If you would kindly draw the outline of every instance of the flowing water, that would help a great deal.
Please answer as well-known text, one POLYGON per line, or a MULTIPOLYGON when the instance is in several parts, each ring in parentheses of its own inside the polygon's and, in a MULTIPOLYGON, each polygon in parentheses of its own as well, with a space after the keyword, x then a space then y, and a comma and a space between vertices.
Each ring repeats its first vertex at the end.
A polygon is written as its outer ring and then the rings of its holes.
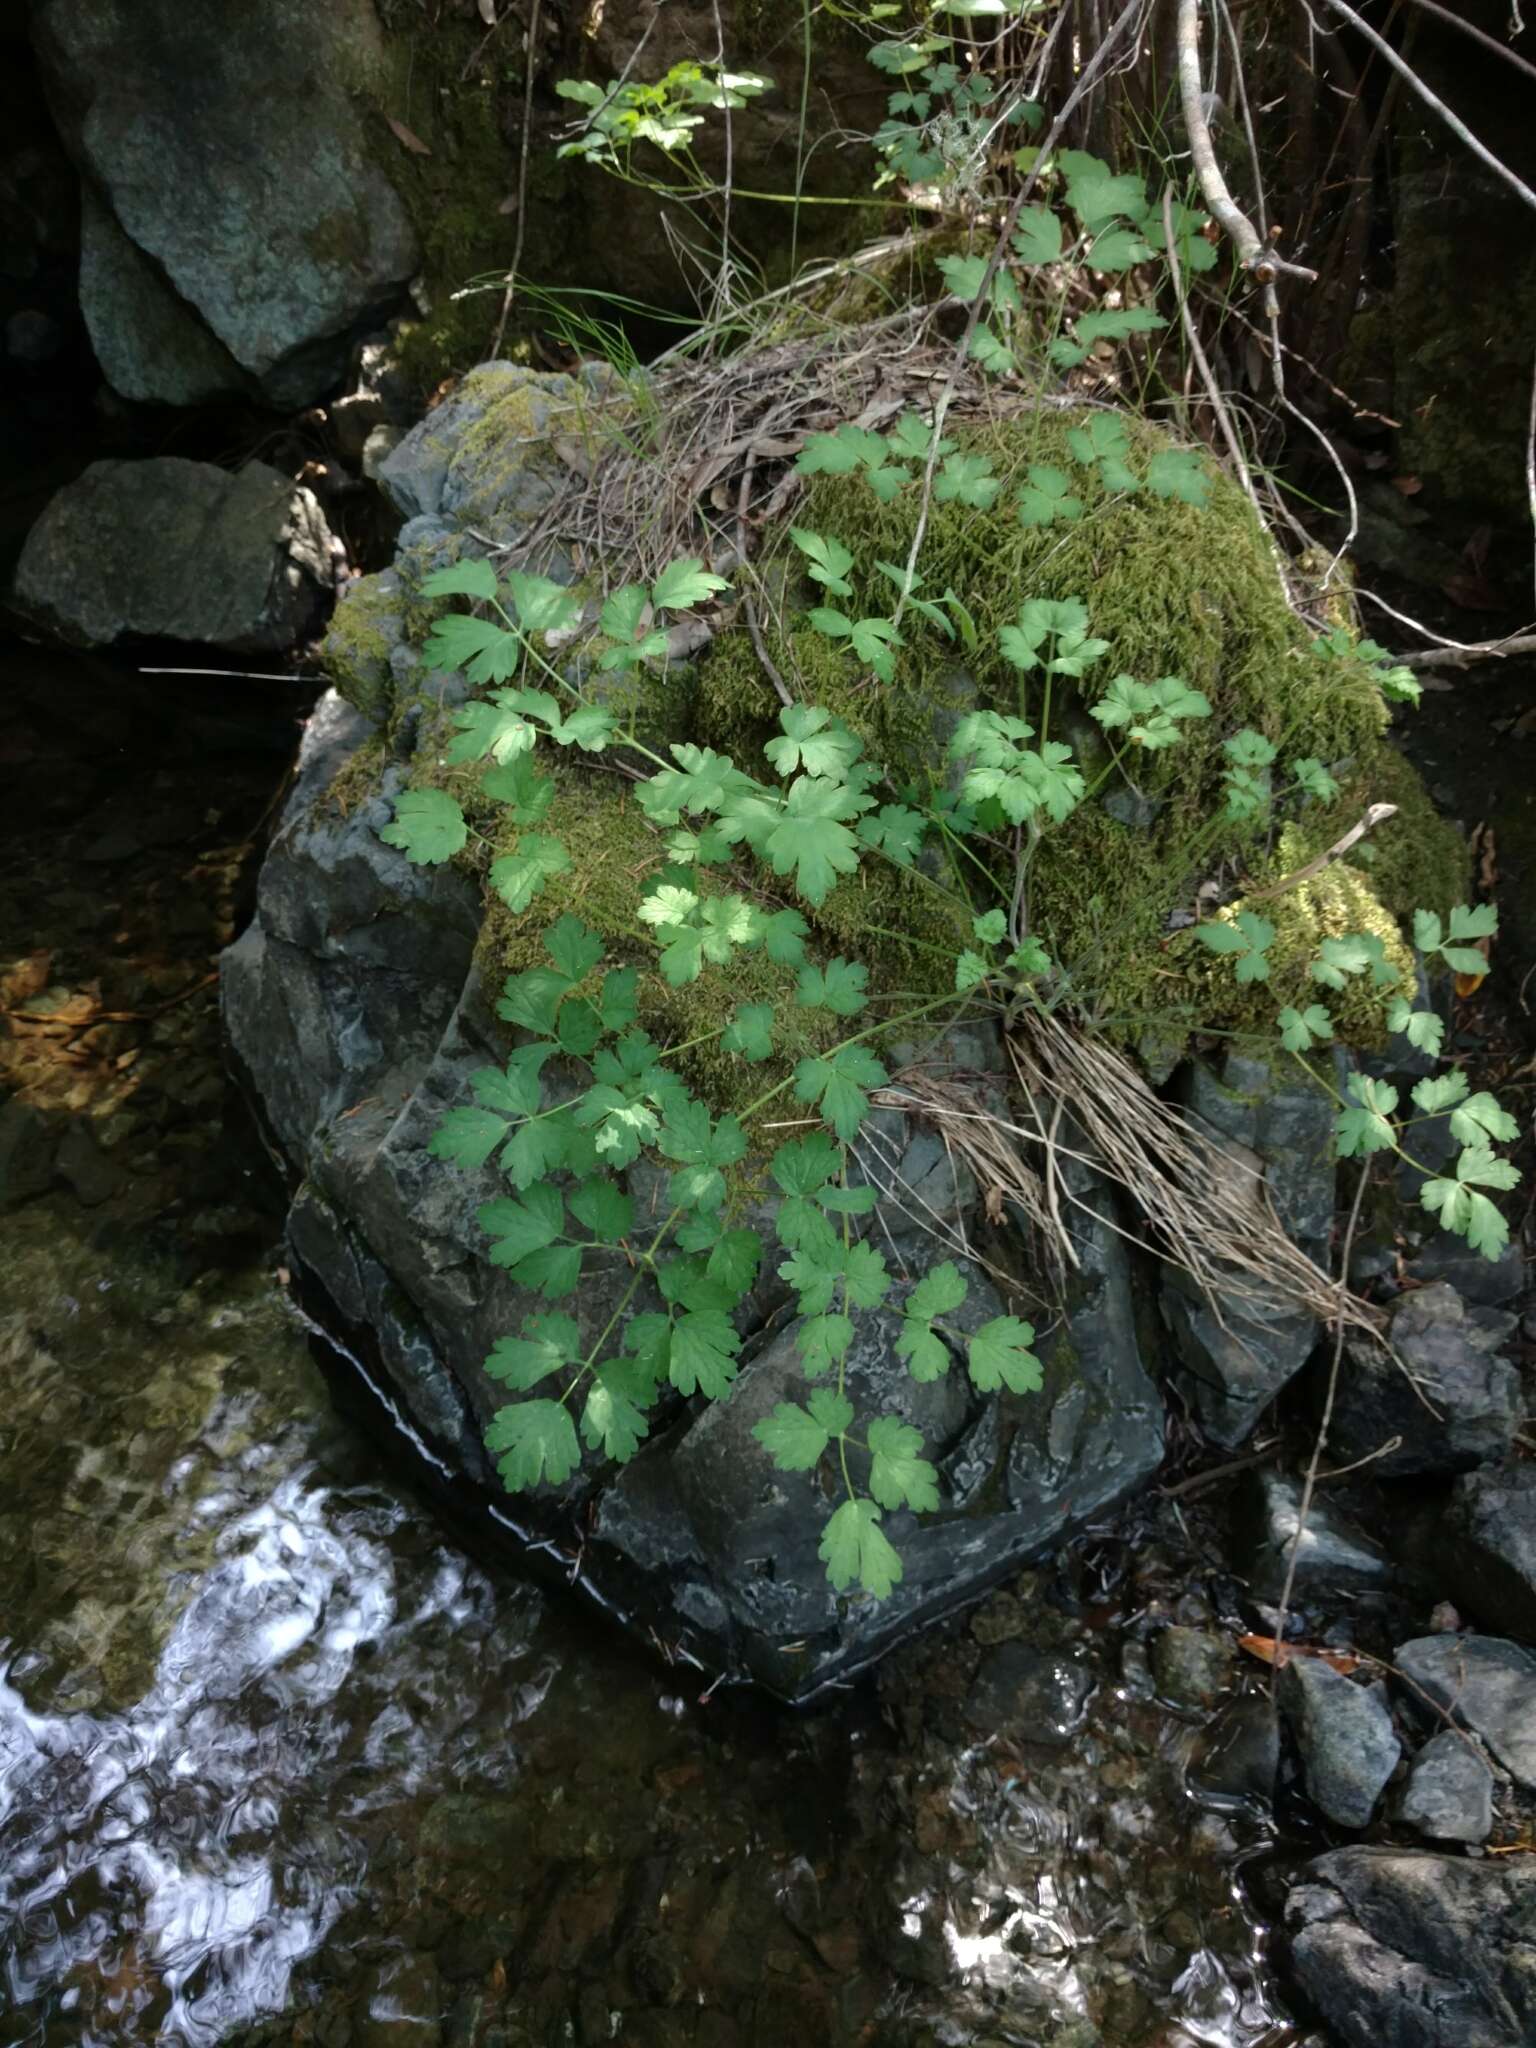
POLYGON ((325 2048, 494 2048, 977 2044, 984 2048, 1276 2048, 1293 2040, 1242 1874, 1271 1854, 1267 1821, 1195 1803, 1184 1776, 1199 1727, 1151 1702, 1144 1641, 1157 1619, 1210 1617, 1173 1513, 1158 1508, 1013 1585, 816 1712, 793 1716, 638 1649, 566 1595, 464 1546, 397 1456, 334 1404, 286 1297, 250 1191, 254 1140, 226 1113, 207 960, 238 914, 238 871, 272 786, 271 762, 162 777, 76 762, 46 719, 35 725, 34 797, 56 838, 0 870, 12 1088, 63 1141, 52 1186, 0 1217, 0 2048, 309 2043, 325 2048), (1013 1647, 1044 1659, 1028 1704, 986 1708, 995 1660, 1013 1647))
MULTIPOLYGON (((723 1691, 701 1705, 699 1677, 638 1655, 562 1598, 472 1562, 331 1400, 277 1289, 262 1271, 181 1276, 184 1260, 101 1253, 61 1201, 42 1201, 8 1221, 0 1433, 0 2041, 58 2048, 158 2042, 460 2043, 902 2041, 1218 2044, 1253 2048, 1291 2038, 1267 2002, 1258 1939, 1235 1889, 1236 1852, 1263 1839, 1259 1827, 1201 1814, 1180 1786, 1191 1730, 1135 1696, 1134 1663, 1099 1630, 1105 1676, 1087 1725, 1064 1747, 968 1735, 948 1676, 976 1652, 975 1630, 818 1714, 793 1717, 723 1691)), ((1006 1638, 1018 1592, 981 1611, 1006 1638)))

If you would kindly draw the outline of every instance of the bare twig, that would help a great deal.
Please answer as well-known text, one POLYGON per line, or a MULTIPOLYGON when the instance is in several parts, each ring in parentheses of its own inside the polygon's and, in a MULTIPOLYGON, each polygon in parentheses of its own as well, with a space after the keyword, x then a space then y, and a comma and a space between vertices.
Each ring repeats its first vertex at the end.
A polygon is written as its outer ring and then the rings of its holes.
MULTIPOLYGON (((1323 4, 1349 21, 1358 33, 1364 37, 1404 79, 1417 95, 1485 165, 1513 189, 1527 205, 1536 211, 1536 194, 1476 136, 1456 114, 1439 99, 1385 38, 1345 0, 1321 0, 1323 4)), ((1183 5, 1192 5, 1194 0, 1182 0, 1183 5)))
MULTIPOLYGON (((1297 1512, 1296 1530, 1290 1546, 1274 1632, 1277 1648, 1283 1645, 1285 1628, 1293 1591, 1302 1538, 1318 1479, 1334 1410, 1347 1331, 1343 1317, 1338 1319, 1324 1405, 1297 1512)), ((1370 1172, 1370 1156, 1364 1156, 1340 1250, 1340 1288, 1346 1288, 1353 1243, 1370 1172)))
POLYGON ((1163 215, 1167 258, 1174 292, 1187 342, 1226 443, 1239 479, 1267 536, 1268 530, 1242 447, 1228 409, 1216 383, 1184 290, 1172 219, 1172 191, 1170 186, 1163 193, 1163 215))
POLYGON ((513 304, 526 236, 528 180, 531 152, 531 131, 534 85, 537 57, 537 42, 541 21, 542 0, 532 0, 526 47, 524 100, 523 104, 517 198, 518 214, 513 254, 506 278, 502 302, 490 354, 492 361, 499 356, 513 304))
POLYGON ((1315 271, 1282 260, 1234 201, 1216 157, 1204 104, 1199 55, 1199 0, 1179 0, 1178 33, 1179 74, 1183 110, 1195 171, 1206 203, 1234 244, 1242 267, 1252 273, 1265 287, 1266 311, 1275 306, 1273 280, 1281 272, 1316 281, 1315 271))
POLYGON ((780 672, 769 655, 758 618, 751 590, 747 587, 748 561, 746 522, 755 463, 754 449, 749 448, 741 479, 737 502, 737 547, 743 579, 743 609, 751 641, 759 663, 784 707, 792 708, 795 701, 780 672))
POLYGON ((975 334, 990 300, 992 284, 1003 262, 1021 214, 1074 111, 1087 94, 1125 30, 1143 11, 1147 0, 1129 0, 1096 47, 1063 104, 1012 201, 989 254, 946 379, 935 402, 932 438, 922 480, 917 517, 907 559, 904 586, 893 617, 898 624, 915 580, 917 563, 926 533, 943 424, 954 397, 975 334))
POLYGON ((734 173, 734 143, 730 89, 725 82, 726 58, 725 38, 719 0, 712 0, 713 19, 716 33, 716 64, 720 77, 724 124, 724 141, 725 157, 722 199, 721 250, 720 267, 710 314, 717 319, 731 308, 731 214, 734 173))
POLYGON ((226 669, 191 667, 140 667, 136 672, 146 675, 180 675, 265 682, 314 683, 324 679, 316 672, 279 674, 274 672, 251 672, 226 669))
POLYGON ((1536 65, 1504 43, 1445 6, 1437 4, 1437 0, 1414 0, 1414 4, 1481 43, 1536 80, 1536 65))
POLYGON ((1275 898, 1313 879, 1333 863, 1342 858, 1364 837, 1377 826, 1396 814, 1398 806, 1387 803, 1377 803, 1369 806, 1361 819, 1325 851, 1275 884, 1263 889, 1245 891, 1243 901, 1252 902, 1275 898))
POLYGON ((1400 664, 1413 670, 1439 668, 1462 670, 1486 661, 1536 654, 1536 634, 1522 634, 1482 643, 1465 644, 1447 643, 1440 647, 1399 657, 1400 664))

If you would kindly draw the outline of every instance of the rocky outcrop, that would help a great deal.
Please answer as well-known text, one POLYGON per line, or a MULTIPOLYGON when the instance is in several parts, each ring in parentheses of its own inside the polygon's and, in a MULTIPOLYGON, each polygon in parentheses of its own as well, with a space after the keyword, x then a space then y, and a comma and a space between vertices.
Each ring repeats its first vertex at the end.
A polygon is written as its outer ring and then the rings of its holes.
MULTIPOLYGON (((636 396, 592 374, 557 378, 494 362, 465 377, 380 463, 380 479, 406 523, 394 565, 351 590, 333 620, 325 656, 353 711, 327 703, 306 746, 303 775, 263 869, 256 923, 227 960, 223 981, 232 1045, 295 1186, 288 1239, 306 1307, 339 1348, 364 1361, 450 1480, 488 1491, 499 1514, 577 1557, 597 1592, 700 1659, 743 1666, 782 1694, 802 1697, 962 1602, 1138 1487, 1161 1458, 1162 1414, 1145 1347, 1157 1340, 1157 1279, 1135 1247, 1137 1230, 1064 1103, 1050 1198, 1071 1242, 1058 1273, 1001 1187, 984 1199, 971 1171, 914 1105, 934 1083, 1000 1105, 1010 1073, 996 1023, 947 1027, 900 1053, 915 1082, 877 1105, 878 1146, 855 1170, 885 1196, 873 1218, 853 1217, 895 1275, 890 1297, 859 1324, 846 1366, 856 1404, 915 1428, 937 1473, 937 1510, 886 1509, 905 1570, 888 1600, 847 1599, 830 1591, 818 1551, 829 1505, 824 1473, 773 1470, 753 1429, 805 1383, 761 1156, 748 1162, 735 1213, 767 1253, 751 1293, 735 1312, 742 1370, 729 1396, 712 1405, 667 1390, 641 1448, 621 1467, 588 1450, 568 1480, 502 1503, 482 1434, 509 1401, 487 1358, 545 1304, 491 1261, 477 1212, 506 1187, 494 1167, 455 1172, 427 1152, 442 1119, 512 1044, 496 1009, 504 975, 544 964, 541 935, 567 909, 599 934, 603 957, 642 969, 642 1023, 662 1045, 712 1045, 710 1005, 736 996, 722 975, 670 993, 637 939, 622 876, 652 873, 662 853, 621 779, 552 752, 548 819, 571 858, 530 916, 485 896, 479 842, 440 867, 417 867, 379 838, 400 792, 426 783, 484 801, 472 771, 455 763, 447 715, 470 685, 428 670, 429 568, 486 555, 576 584, 596 616, 594 563, 563 554, 549 510, 590 464, 589 445, 636 396), (1039 1327, 1045 1382, 1037 1394, 982 1396, 960 1370, 918 1383, 898 1352, 902 1305, 928 1269, 948 1257, 965 1266, 969 1293, 954 1330, 1023 1312, 1039 1327)), ((1183 1074, 1185 1112, 1298 1242, 1322 1260, 1333 1214, 1332 1103, 1326 1092, 1255 1061, 1183 1074)), ((1313 1348, 1312 1318, 1252 1293, 1215 1303, 1171 1280, 1160 1291, 1196 1408, 1219 1443, 1237 1441, 1313 1348)), ((642 732, 751 759, 771 728, 772 708, 745 635, 722 623, 706 656, 685 666, 677 646, 665 678, 626 682, 642 732)), ((915 901, 879 913, 836 892, 813 918, 812 946, 927 975, 953 927, 923 939, 915 901)), ((588 1247, 569 1309, 585 1349, 658 1305, 622 1247, 588 1247)), ((900 745, 924 750, 950 707, 944 668, 912 674, 900 745)), ((713 1115, 734 1107, 739 1073, 713 1049, 690 1082, 713 1115)), ((1358 1583, 1388 1570, 1372 1544, 1342 1540, 1324 1561, 1358 1583)), ((546 1111, 589 1082, 554 1057, 541 1069, 546 1111)), ((633 1165, 627 1189, 644 1210, 659 1190, 654 1168, 633 1165)), ((1264 1540, 1281 1570, 1293 1531, 1274 1523, 1264 1540)), ((795 1016, 794 981, 766 983, 795 1016)))
POLYGON ((277 406, 300 407, 321 394, 340 372, 352 335, 392 303, 417 266, 419 247, 404 206, 378 161, 366 96, 385 59, 373 0, 336 0, 320 9, 299 0, 249 0, 187 8, 175 0, 36 0, 32 29, 45 84, 58 123, 94 195, 86 220, 81 304, 106 372, 125 397, 176 404, 222 393, 259 394, 277 406))
MULTIPOLYGON (((477 1210, 506 1187, 497 1171, 452 1172, 426 1151, 444 1111, 466 1100, 470 1074, 506 1057, 509 1036, 494 1011, 501 984, 482 930, 481 883, 466 870, 414 866, 380 838, 396 793, 440 751, 435 705, 463 682, 426 676, 407 624, 425 566, 520 534, 562 485, 561 437, 599 395, 600 384, 486 365, 411 432, 382 466, 381 479, 409 520, 396 566, 344 600, 327 645, 354 698, 389 726, 386 746, 353 707, 327 699, 306 738, 300 778, 261 874, 256 922, 227 958, 222 979, 231 1046, 295 1186, 288 1237, 302 1296, 316 1323, 370 1368, 443 1470, 486 1491, 504 1518, 571 1548, 596 1592, 707 1662, 743 1666, 785 1696, 803 1696, 968 1598, 1142 1484, 1162 1458, 1162 1407, 1141 1355, 1136 1280, 1110 1185, 1085 1160, 1063 1160, 1076 1260, 1058 1282, 1022 1230, 983 1216, 976 1180, 920 1118, 894 1106, 877 1110, 878 1149, 860 1170, 891 1194, 878 1216, 850 1222, 882 1248, 898 1279, 888 1304, 863 1319, 846 1367, 855 1404, 915 1424, 940 1475, 937 1513, 888 1515, 905 1573, 887 1601, 850 1600, 831 1591, 817 1548, 828 1509, 819 1475, 773 1471, 751 1429, 806 1377, 774 1242, 775 1201, 756 1197, 744 1220, 765 1245, 762 1277, 738 1314, 743 1368, 729 1398, 712 1404, 669 1394, 640 1453, 620 1468, 592 1452, 565 1485, 505 1503, 481 1437, 508 1396, 484 1368, 495 1342, 545 1306, 491 1262, 477 1210), (896 1349, 902 1300, 959 1242, 970 1290, 956 1334, 1014 1309, 1019 1292, 1056 1305, 1041 1336, 1045 1383, 1039 1394, 982 1396, 960 1370, 919 1384, 896 1349)), ((901 1053, 909 1072, 995 1091, 1004 1059, 995 1031, 953 1027, 901 1053)), ((590 1254, 571 1311, 591 1342, 631 1294, 632 1267, 619 1248, 590 1254)), ((645 1203, 652 1186, 636 1164, 629 1191, 645 1203)), ((556 1092, 575 1081, 551 1063, 543 1078, 556 1092)), ((643 1286, 622 1315, 657 1306, 643 1286)))
POLYGON ((1536 1869, 1517 1857, 1477 1862, 1396 1849, 1349 1847, 1314 1860, 1288 1896, 1286 1911, 1294 1970, 1310 2002, 1347 2048, 1523 2048, 1536 2036, 1536 1869))
POLYGON ((259 462, 233 473, 173 456, 138 461, 98 461, 51 500, 25 542, 15 579, 14 601, 36 623, 75 646, 103 646, 130 639, 172 639, 239 652, 287 651, 311 632, 334 591, 332 536, 311 492, 259 462))
MULTIPOLYGON (((427 1156, 426 1144, 443 1110, 464 1099, 468 1075, 505 1049, 476 959, 479 887, 451 870, 415 868, 378 838, 408 764, 382 764, 359 798, 340 804, 331 794, 369 727, 335 696, 324 701, 306 737, 300 778, 261 875, 257 921, 226 957, 222 979, 230 1042, 298 1188, 288 1230, 306 1307, 349 1353, 364 1355, 443 1468, 499 1492, 480 1433, 505 1396, 482 1369, 490 1347, 534 1305, 489 1260, 475 1210, 501 1187, 496 1174, 455 1175, 427 1156)), ((981 1589, 1145 1481, 1162 1457, 1161 1405, 1139 1355, 1129 1259, 1111 1227, 1085 1224, 1075 1239, 1080 1266, 1039 1396, 999 1402, 978 1396, 958 1373, 919 1386, 895 1352, 896 1314, 867 1318, 848 1365, 856 1400, 916 1422, 942 1475, 939 1514, 891 1517, 906 1573, 890 1601, 851 1603, 832 1594, 815 1550, 824 1513, 815 1476, 773 1473, 750 1426, 804 1379, 777 1283, 758 1297, 745 1367, 728 1401, 682 1404, 628 1467, 592 1459, 565 1490, 509 1505, 520 1523, 562 1539, 586 1530, 584 1568, 598 1592, 684 1640, 705 1661, 740 1663, 784 1695, 805 1694, 981 1589)), ((974 1217, 977 1193, 911 1119, 886 1112, 883 1147, 903 1184, 920 1183, 928 1211, 974 1217)), ((585 1283, 575 1312, 596 1334, 623 1290, 629 1270, 617 1252, 585 1283)), ((942 1253, 893 1214, 897 1247, 909 1274, 891 1307, 942 1253)), ((1003 1311, 992 1281, 976 1267, 959 1328, 1003 1311)), ((987 1060, 984 1046, 962 1039, 932 1049, 940 1070, 987 1060)), ((1112 1191, 1089 1174, 1082 1191, 1112 1214, 1112 1191)))

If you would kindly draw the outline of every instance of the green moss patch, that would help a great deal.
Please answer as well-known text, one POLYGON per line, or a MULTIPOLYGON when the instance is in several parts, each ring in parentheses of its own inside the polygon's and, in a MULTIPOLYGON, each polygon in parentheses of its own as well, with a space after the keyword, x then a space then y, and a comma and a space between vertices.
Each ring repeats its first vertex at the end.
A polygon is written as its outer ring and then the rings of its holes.
MULTIPOLYGON (((987 512, 953 502, 932 504, 922 558, 925 593, 955 589, 977 622, 979 647, 969 655, 909 612, 895 686, 879 685, 798 610, 819 600, 785 534, 765 553, 765 580, 788 598, 769 650, 798 696, 842 716, 898 782, 929 785, 959 714, 976 704, 1044 719, 1044 690, 1037 674, 1021 699, 1018 676, 998 654, 998 634, 1026 599, 1082 600, 1110 651, 1079 687, 1056 680, 1050 736, 1069 739, 1090 776, 1108 759, 1100 730, 1083 714, 1119 672, 1147 681, 1175 673, 1207 695, 1214 713, 1163 755, 1129 754, 1138 796, 1113 772, 1101 792, 1132 825, 1092 802, 1046 833, 1031 864, 1029 920, 1068 975, 1073 1003, 1124 1042, 1181 1040, 1199 1029, 1273 1037, 1275 1011, 1315 989, 1305 972, 1322 938, 1354 930, 1378 931, 1405 969, 1410 959, 1398 926, 1417 907, 1443 909, 1461 896, 1466 860, 1457 835, 1437 817, 1417 774, 1386 740, 1387 707, 1364 664, 1319 658, 1286 601, 1271 546, 1237 485, 1214 471, 1204 507, 1145 495, 1108 497, 1070 451, 1067 434, 1088 415, 1070 410, 963 430, 958 439, 987 458, 1006 486, 987 512), (1230 965, 1175 928, 1207 879, 1227 893, 1244 876, 1260 889, 1307 865, 1377 801, 1397 803, 1400 815, 1315 882, 1255 905, 1276 928, 1270 984, 1237 984, 1230 965), (1336 801, 1288 805, 1264 828, 1223 822, 1223 740, 1249 726, 1278 747, 1277 778, 1288 762, 1307 755, 1329 766, 1342 784, 1336 801), (1016 517, 1016 490, 1036 461, 1067 470, 1087 508, 1079 522, 1028 529, 1016 517)), ((795 523, 838 538, 857 556, 848 614, 891 612, 894 591, 873 565, 907 559, 916 492, 882 505, 860 478, 818 477, 795 508, 795 523)), ((698 735, 750 766, 775 725, 777 707, 745 635, 726 636, 702 666, 698 735)), ((1367 1044, 1381 1038, 1381 1000, 1353 989, 1333 1003, 1340 1035, 1367 1044)), ((1127 417, 1134 469, 1170 443, 1158 427, 1127 417)))

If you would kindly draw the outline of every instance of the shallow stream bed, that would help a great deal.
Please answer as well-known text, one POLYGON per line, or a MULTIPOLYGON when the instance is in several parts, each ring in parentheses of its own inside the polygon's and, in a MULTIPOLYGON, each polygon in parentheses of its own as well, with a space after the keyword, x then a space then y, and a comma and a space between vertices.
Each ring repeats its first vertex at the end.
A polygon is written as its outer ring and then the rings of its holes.
POLYGON ((322 2048, 496 2048, 977 2044, 987 2048, 1279 2048, 1302 2038, 1284 2012, 1254 1906, 1278 1849, 1259 1813, 1209 1811, 1191 1796, 1185 1772, 1208 1732, 1154 1702, 1145 1645, 1160 1622, 1231 1627, 1224 1581, 1172 1502, 1153 1500, 798 1717, 635 1647, 570 1595, 481 1552, 416 1489, 406 1455, 333 1398, 291 1305, 260 1195, 262 1157, 221 1080, 210 964, 240 908, 283 755, 251 751, 244 719, 145 735, 97 679, 82 698, 33 689, 9 742, 26 773, 3 871, 10 1163, 32 1177, 0 1224, 0 2048, 316 2043, 322 2048))

